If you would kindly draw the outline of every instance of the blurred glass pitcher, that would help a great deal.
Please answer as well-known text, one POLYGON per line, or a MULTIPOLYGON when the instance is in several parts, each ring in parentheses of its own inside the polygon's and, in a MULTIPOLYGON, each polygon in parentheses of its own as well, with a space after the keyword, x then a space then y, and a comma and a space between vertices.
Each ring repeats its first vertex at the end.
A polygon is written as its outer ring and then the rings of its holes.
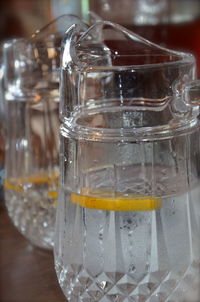
POLYGON ((200 172, 199 160, 200 156, 199 83, 195 78, 195 61, 193 55, 173 51, 160 47, 111 22, 98 22, 81 35, 79 26, 71 27, 63 41, 62 55, 60 115, 62 121, 61 130, 61 164, 60 195, 57 213, 55 244, 55 262, 59 283, 68 301, 73 302, 115 301, 134 302, 144 301, 153 302, 196 302, 200 300, 199 290, 200 226, 200 172))
POLYGON ((58 110, 59 100, 60 45, 61 40, 65 31, 74 23, 81 23, 82 29, 87 28, 78 17, 69 15, 63 15, 32 35, 30 39, 13 40, 5 42, 3 50, 3 62, 5 70, 4 79, 6 107, 6 128, 7 132, 6 145, 5 182, 4 186, 5 192, 5 199, 8 212, 12 220, 19 231, 35 245, 41 247, 50 249, 53 245, 54 230, 57 201, 57 194, 59 171, 59 126, 60 126, 58 110))

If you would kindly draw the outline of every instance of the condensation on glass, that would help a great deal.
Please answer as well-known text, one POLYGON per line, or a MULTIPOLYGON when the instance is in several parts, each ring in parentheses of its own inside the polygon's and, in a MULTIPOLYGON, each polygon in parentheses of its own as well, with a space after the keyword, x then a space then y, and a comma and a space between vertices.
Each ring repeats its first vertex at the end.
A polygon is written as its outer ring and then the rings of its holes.
POLYGON ((118 25, 110 22, 99 22, 81 35, 78 25, 68 31, 62 45, 62 55, 60 116, 62 121, 61 130, 61 163, 60 194, 57 215, 55 243, 55 264, 60 286, 69 302, 117 301, 180 302, 199 302, 200 226, 200 173, 199 158, 200 154, 199 117, 199 82, 196 78, 195 58, 190 54, 172 51, 156 45, 118 25))

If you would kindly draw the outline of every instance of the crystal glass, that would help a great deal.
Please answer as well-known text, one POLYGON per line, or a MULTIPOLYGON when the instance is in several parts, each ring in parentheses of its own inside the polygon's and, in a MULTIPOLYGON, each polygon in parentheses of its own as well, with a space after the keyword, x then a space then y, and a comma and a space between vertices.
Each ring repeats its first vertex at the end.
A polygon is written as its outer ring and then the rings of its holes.
POLYGON ((173 51, 160 47, 111 22, 98 22, 81 35, 79 26, 69 29, 63 42, 62 53, 60 116, 62 121, 60 133, 61 137, 61 150, 60 165, 61 171, 59 200, 57 210, 56 230, 54 250, 56 271, 61 288, 69 302, 106 302, 110 301, 139 302, 196 302, 200 300, 199 290, 200 230, 200 211, 199 158, 200 154, 199 119, 199 82, 195 80, 195 61, 192 55, 173 51))
POLYGON ((59 153, 59 128, 60 124, 58 115, 59 95, 60 45, 63 34, 73 23, 81 23, 84 29, 84 25, 77 16, 63 15, 32 35, 29 39, 7 41, 4 45, 3 54, 3 62, 5 70, 4 78, 6 107, 7 107, 6 122, 7 133, 6 144, 6 161, 5 165, 6 173, 4 186, 6 206, 9 214, 14 224, 22 234, 37 246, 50 249, 53 245, 53 241, 55 220, 55 211, 57 203, 57 193, 59 169, 58 155, 59 153))

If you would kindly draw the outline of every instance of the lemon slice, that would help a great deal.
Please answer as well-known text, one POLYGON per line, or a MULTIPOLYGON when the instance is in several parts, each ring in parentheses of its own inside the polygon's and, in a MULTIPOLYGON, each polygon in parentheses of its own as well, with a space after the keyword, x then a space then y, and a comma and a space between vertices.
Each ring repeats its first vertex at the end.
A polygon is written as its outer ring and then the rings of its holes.
POLYGON ((9 178, 4 180, 4 189, 6 190, 19 191, 17 192, 24 191, 24 186, 28 184, 32 184, 39 185, 45 184, 49 186, 48 196, 52 198, 57 198, 58 196, 57 190, 58 186, 58 180, 59 176, 57 172, 56 171, 49 174, 45 173, 38 174, 34 174, 26 177, 13 178, 9 178))
POLYGON ((71 196, 71 203, 78 204, 83 207, 92 209, 96 209, 112 211, 149 211, 156 210, 162 207, 162 200, 159 198, 151 196, 130 194, 126 194, 110 191, 98 190, 94 190, 86 188, 82 188, 82 189, 80 194, 72 193, 71 196))

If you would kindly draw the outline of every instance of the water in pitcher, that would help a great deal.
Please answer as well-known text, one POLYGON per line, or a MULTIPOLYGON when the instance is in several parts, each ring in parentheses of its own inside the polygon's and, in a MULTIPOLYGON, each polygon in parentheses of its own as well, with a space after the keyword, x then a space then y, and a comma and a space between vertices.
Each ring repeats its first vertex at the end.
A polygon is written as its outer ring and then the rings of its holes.
MULTIPOLYGON (((191 169, 197 164, 198 156, 191 160, 186 155, 192 145, 197 148, 198 143, 195 139, 196 130, 176 137, 173 141, 167 138, 156 141, 127 141, 125 136, 122 142, 115 142, 112 136, 105 140, 100 136, 88 135, 87 139, 66 131, 63 125, 61 132, 61 160, 64 164, 60 173, 65 176, 61 183, 61 193, 58 209, 55 249, 56 268, 60 284, 69 302, 118 301, 144 301, 197 302, 199 295, 199 217, 200 211, 198 203, 200 196, 200 190, 198 182, 198 171, 191 169), (102 166, 105 155, 108 164, 102 166)), ((114 124, 119 129, 123 121, 123 127, 127 122, 126 118, 116 118, 117 114, 131 115, 136 113, 126 111, 113 113, 111 108, 111 112, 92 114, 86 114, 87 117, 80 117, 77 121, 89 131, 88 125, 102 126, 114 128, 114 124)))
POLYGON ((4 184, 6 205, 10 216, 11 216, 15 225, 31 242, 43 247, 52 248, 54 231, 55 215, 57 200, 58 177, 59 173, 58 166, 58 133, 59 129, 58 108, 58 99, 43 90, 42 94, 35 95, 35 97, 28 100, 12 100, 7 102, 8 110, 8 138, 8 149, 6 155, 6 165, 7 169, 6 178, 4 184), (16 116, 18 121, 16 124, 16 116))

